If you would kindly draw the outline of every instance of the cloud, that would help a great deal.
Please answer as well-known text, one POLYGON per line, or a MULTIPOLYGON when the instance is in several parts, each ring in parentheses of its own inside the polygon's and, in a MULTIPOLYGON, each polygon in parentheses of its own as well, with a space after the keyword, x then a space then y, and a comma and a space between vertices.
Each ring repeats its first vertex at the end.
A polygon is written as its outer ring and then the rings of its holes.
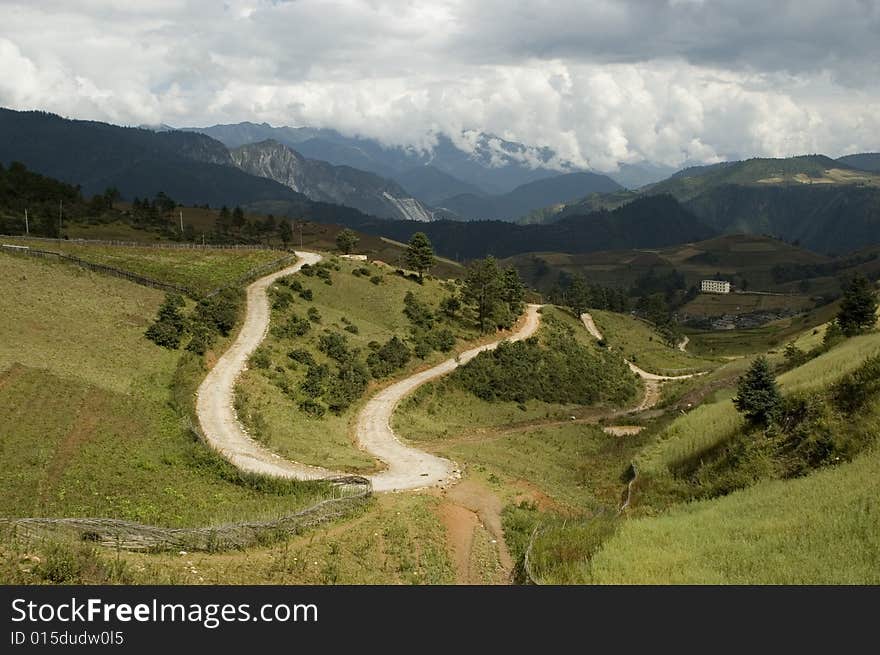
MULTIPOLYGON (((0 105, 44 109, 70 116, 131 124, 164 122, 180 126, 249 120, 333 128, 395 144, 430 149, 438 132, 448 133, 463 150, 475 147, 474 135, 484 131, 505 139, 553 149, 563 163, 611 171, 619 162, 655 161, 673 165, 755 155, 776 156, 819 151, 832 155, 880 148, 880 14, 879 3, 861 0, 777 2, 710 0, 543 1, 503 2, 353 0, 277 2, 262 0, 128 2, 95 0, 78 3, 39 1, 6 3, 0 33, 0 105)), ((535 162, 533 151, 519 156, 535 162)))

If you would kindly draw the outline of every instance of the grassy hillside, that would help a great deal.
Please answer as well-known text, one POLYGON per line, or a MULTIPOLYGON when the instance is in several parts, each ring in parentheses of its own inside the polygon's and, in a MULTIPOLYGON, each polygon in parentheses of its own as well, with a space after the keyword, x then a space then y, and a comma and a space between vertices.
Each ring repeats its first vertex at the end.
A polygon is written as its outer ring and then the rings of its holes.
MULTIPOLYGON (((272 326, 282 326, 294 317, 304 320, 305 335, 280 334, 272 328, 260 349, 261 365, 253 365, 241 376, 237 389, 237 404, 239 414, 255 436, 277 452, 299 462, 362 472, 372 470, 377 466, 371 457, 356 447, 353 440, 353 421, 362 402, 369 394, 361 394, 350 406, 339 412, 328 410, 318 417, 310 414, 298 405, 307 399, 299 390, 311 367, 301 358, 297 363, 287 353, 304 350, 317 364, 326 366, 330 377, 338 363, 319 347, 321 338, 329 334, 342 335, 348 350, 358 352, 357 358, 362 360, 371 352, 370 343, 384 344, 395 335, 412 346, 411 322, 404 313, 404 297, 409 293, 436 312, 441 299, 456 292, 457 285, 428 278, 424 284, 398 274, 391 267, 341 260, 328 260, 333 265, 325 270, 332 283, 328 286, 322 277, 298 274, 295 279, 314 299, 308 300, 281 284, 276 285, 274 292, 288 299, 289 304, 273 309, 272 326), (316 311, 320 319, 308 321, 308 311, 316 311)), ((459 319, 438 321, 437 329, 449 328, 460 341, 478 338, 478 334, 469 313, 462 313, 459 319)), ((393 373, 395 377, 453 355, 435 350, 422 359, 413 354, 406 365, 393 373)), ((372 380, 370 389, 382 384, 382 380, 372 380)), ((329 377, 323 384, 333 384, 329 377)))
MULTIPOLYGON (((538 422, 567 421, 571 416, 584 417, 598 413, 596 404, 606 407, 610 403, 604 399, 599 403, 590 402, 572 403, 548 402, 530 397, 522 401, 508 400, 484 400, 462 386, 459 380, 454 376, 426 384, 401 403, 393 418, 394 429, 403 437, 419 442, 432 442, 438 445, 445 440, 483 433, 490 434, 494 428, 516 426, 526 428, 538 422)), ((537 338, 546 340, 550 334, 548 323, 555 321, 571 329, 580 344, 592 351, 599 352, 594 341, 574 318, 559 308, 546 306, 542 309, 543 323, 537 338)), ((614 369, 613 376, 624 375, 629 382, 632 377, 629 371, 621 367, 614 369)), ((603 375, 611 375, 610 369, 598 367, 595 372, 601 381, 603 375)), ((633 392, 630 397, 634 397, 636 385, 632 379, 633 392)), ((607 379, 609 387, 613 382, 607 379)))
POLYGON ((874 449, 855 460, 796 480, 764 482, 725 497, 676 507, 662 516, 625 522, 595 555, 589 568, 583 567, 584 580, 594 583, 636 584, 880 584, 880 532, 877 521, 880 504, 880 452, 874 449))
POLYGON ((222 249, 190 249, 112 246, 71 242, 67 240, 41 240, 7 237, 6 242, 74 256, 87 261, 110 266, 167 283, 185 287, 198 294, 233 284, 251 271, 290 255, 285 251, 269 249, 222 249))
MULTIPOLYGON (((659 436, 657 442, 645 449, 637 459, 638 468, 647 473, 656 473, 668 471, 686 460, 695 458, 726 440, 743 427, 743 420, 731 402, 733 391, 726 391, 718 401, 698 407, 670 424, 659 436)), ((814 390, 825 387, 859 366, 865 359, 880 352, 880 333, 873 333, 848 339, 840 345, 798 367, 779 376, 778 381, 783 393, 814 390)))
POLYGON ((177 354, 155 346, 142 336, 163 298, 160 292, 63 264, 0 254, 0 312, 8 318, 0 326, 0 481, 0 516, 107 516, 168 525, 204 525, 238 518, 277 515, 311 503, 323 493, 320 485, 291 484, 264 491, 198 443, 169 404, 170 388, 177 364, 177 354))
POLYGON ((597 326, 605 339, 610 345, 620 350, 623 356, 647 371, 667 375, 679 375, 708 370, 717 365, 718 361, 697 356, 666 345, 650 324, 631 316, 600 310, 595 310, 590 312, 597 326))

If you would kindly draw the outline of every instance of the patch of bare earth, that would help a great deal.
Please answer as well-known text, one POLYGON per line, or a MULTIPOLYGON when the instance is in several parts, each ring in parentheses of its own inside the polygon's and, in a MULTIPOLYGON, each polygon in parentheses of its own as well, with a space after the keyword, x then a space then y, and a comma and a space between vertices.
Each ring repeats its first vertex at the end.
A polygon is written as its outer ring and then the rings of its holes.
POLYGON ((514 564, 504 540, 501 518, 502 501, 479 481, 472 479, 466 479, 442 492, 443 502, 440 506, 440 516, 447 533, 447 540, 456 568, 457 582, 461 584, 509 584, 514 564))

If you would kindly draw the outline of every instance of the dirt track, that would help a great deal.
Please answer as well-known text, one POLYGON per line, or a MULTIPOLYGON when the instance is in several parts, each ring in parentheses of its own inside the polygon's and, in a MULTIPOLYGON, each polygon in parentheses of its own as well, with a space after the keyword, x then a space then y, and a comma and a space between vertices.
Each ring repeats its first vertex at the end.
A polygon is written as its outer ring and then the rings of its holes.
MULTIPOLYGON (((198 389, 196 408, 202 430, 208 442, 233 464, 244 471, 298 479, 318 479, 345 474, 287 460, 268 450, 250 438, 237 418, 233 404, 235 382, 251 354, 262 341, 268 331, 270 311, 266 290, 277 278, 297 272, 303 264, 316 264, 322 257, 314 253, 296 252, 300 260, 297 264, 257 280, 248 287, 245 321, 234 343, 218 361, 198 389)), ((386 469, 370 477, 375 491, 392 491, 442 485, 456 479, 459 475, 454 462, 403 444, 390 429, 390 418, 398 402, 422 384, 450 372, 479 353, 497 347, 498 340, 466 351, 427 370, 415 374, 385 388, 367 402, 357 418, 357 445, 384 462, 386 469)), ((524 339, 534 334, 539 325, 538 305, 529 305, 522 325, 510 340, 524 339)))
MULTIPOLYGON (((624 360, 632 371, 644 380, 645 384, 645 395, 637 407, 631 410, 636 412, 648 409, 656 405, 660 398, 660 382, 671 380, 680 380, 694 377, 703 374, 698 373, 676 376, 668 376, 651 373, 644 370, 627 360, 624 360)), ((589 313, 582 313, 581 319, 588 332, 598 340, 603 340, 603 336, 596 325, 594 320, 589 313)))

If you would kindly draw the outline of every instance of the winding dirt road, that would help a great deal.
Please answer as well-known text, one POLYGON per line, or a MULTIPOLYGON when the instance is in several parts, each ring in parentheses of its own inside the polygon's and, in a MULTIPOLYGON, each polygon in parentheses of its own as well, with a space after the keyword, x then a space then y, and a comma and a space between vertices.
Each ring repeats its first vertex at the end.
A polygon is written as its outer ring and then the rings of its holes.
MULTIPOLYGON (((632 371, 644 380, 645 384, 645 395, 639 405, 631 411, 636 412, 642 411, 650 408, 657 404, 660 398, 660 383, 664 381, 686 379, 705 374, 703 373, 696 373, 677 376, 670 376, 660 375, 648 372, 634 364, 628 360, 624 360, 632 371)), ((603 340, 603 335, 597 327, 593 318, 589 313, 582 313, 581 319, 588 332, 598 340, 603 340)))
MULTIPOLYGON (((322 259, 319 254, 307 252, 296 252, 300 260, 294 265, 259 279, 247 287, 246 316, 240 332, 232 345, 217 362, 198 389, 196 406, 198 418, 206 440, 234 465, 243 471, 304 480, 319 479, 347 475, 340 472, 287 460, 270 451, 252 439, 237 418, 233 403, 235 382, 253 351, 259 346, 268 331, 270 311, 266 290, 277 278, 297 272, 305 264, 313 265, 322 259)), ((450 372, 483 351, 494 349, 500 340, 470 349, 453 358, 384 388, 366 403, 358 416, 356 432, 358 445, 386 465, 386 469, 370 477, 375 491, 393 491, 443 485, 458 478, 459 473, 454 462, 422 451, 402 443, 390 428, 391 416, 400 400, 424 383, 450 372)), ((510 340, 524 339, 534 334, 539 325, 538 305, 528 305, 524 321, 510 340)))

